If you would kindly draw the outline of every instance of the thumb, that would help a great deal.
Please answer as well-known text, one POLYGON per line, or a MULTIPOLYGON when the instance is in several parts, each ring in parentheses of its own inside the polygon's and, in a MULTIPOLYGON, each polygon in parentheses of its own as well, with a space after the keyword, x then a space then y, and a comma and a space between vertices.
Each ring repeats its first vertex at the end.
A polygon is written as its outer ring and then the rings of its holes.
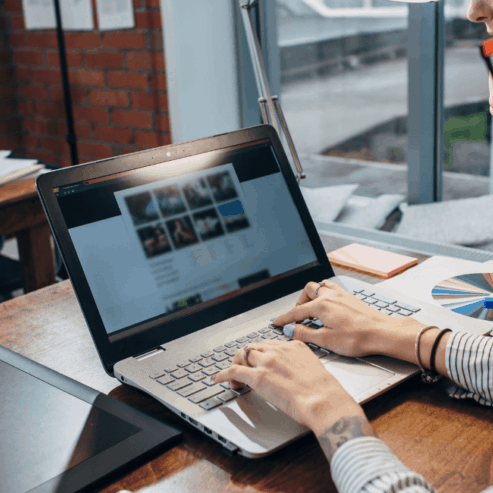
MULTIPOLYGON (((313 329, 301 324, 294 325, 294 330, 291 336, 293 339, 301 341, 307 343, 312 343, 318 346, 324 347, 324 341, 326 333, 328 329, 324 328, 318 329, 313 329)), ((286 335, 290 335, 288 334, 285 332, 286 335)))

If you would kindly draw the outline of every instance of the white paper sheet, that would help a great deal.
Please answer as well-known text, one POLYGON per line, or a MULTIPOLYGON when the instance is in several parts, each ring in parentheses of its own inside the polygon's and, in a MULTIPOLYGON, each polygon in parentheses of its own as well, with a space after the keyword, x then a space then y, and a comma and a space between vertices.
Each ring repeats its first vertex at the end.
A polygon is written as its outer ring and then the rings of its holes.
POLYGON ((35 159, 6 159, 0 158, 0 177, 6 176, 8 174, 18 171, 22 169, 33 165, 39 162, 35 159))
MULTIPOLYGON (((60 5, 62 17, 62 25, 64 30, 94 30, 91 0, 60 0, 60 5)), ((26 29, 30 30, 37 29, 56 28, 54 4, 54 0, 22 0, 26 29)))
POLYGON ((378 284, 383 287, 394 289, 415 299, 435 304, 439 304, 432 297, 432 289, 439 283, 451 277, 467 274, 478 273, 493 273, 493 261, 483 263, 440 256, 434 256, 418 265, 399 275, 393 278, 378 284))
POLYGON ((96 0, 99 30, 111 30, 127 28, 133 28, 134 24, 133 5, 131 0, 96 0))

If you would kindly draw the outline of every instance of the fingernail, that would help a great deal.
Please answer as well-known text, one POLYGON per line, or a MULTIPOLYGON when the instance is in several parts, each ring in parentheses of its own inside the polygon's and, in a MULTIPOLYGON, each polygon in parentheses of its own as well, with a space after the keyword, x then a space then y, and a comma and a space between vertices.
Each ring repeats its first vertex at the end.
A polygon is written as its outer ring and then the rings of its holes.
POLYGON ((283 327, 283 332, 286 336, 291 337, 293 337, 294 331, 294 325, 290 324, 288 324, 283 327))
POLYGON ((272 322, 278 318, 276 317, 272 318, 271 317, 270 322, 272 322))

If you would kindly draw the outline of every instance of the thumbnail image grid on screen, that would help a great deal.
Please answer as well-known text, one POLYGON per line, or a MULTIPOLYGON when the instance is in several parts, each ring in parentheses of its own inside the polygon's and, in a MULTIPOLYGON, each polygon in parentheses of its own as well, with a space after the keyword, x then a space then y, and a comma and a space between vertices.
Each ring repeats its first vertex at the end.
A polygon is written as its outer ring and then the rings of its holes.
POLYGON ((146 257, 149 259, 203 242, 214 239, 248 228, 250 224, 229 171, 210 174, 204 177, 192 178, 182 184, 170 184, 125 197, 125 201, 146 257))

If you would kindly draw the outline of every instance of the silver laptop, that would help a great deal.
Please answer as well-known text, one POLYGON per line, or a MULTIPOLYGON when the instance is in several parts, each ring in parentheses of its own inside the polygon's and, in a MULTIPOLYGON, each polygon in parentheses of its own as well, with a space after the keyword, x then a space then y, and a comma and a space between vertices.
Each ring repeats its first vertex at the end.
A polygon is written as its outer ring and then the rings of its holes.
MULTIPOLYGON (((60 170, 40 176, 36 182, 47 216, 105 370, 123 383, 143 390, 231 452, 253 458, 265 456, 309 432, 247 387, 234 391, 226 384, 215 384, 209 377, 230 365, 235 352, 248 344, 270 339, 289 340, 269 320, 291 309, 307 282, 330 278, 374 308, 394 317, 414 317, 423 322, 482 334, 490 331, 489 323, 470 320, 436 306, 428 306, 404 296, 347 278, 336 279, 276 133, 269 125, 258 127, 60 170)), ((416 373, 415 365, 377 356, 361 359, 345 358, 311 345, 315 354, 358 402, 366 402, 416 373)), ((305 320, 309 326, 320 327, 320 320, 305 320)))

